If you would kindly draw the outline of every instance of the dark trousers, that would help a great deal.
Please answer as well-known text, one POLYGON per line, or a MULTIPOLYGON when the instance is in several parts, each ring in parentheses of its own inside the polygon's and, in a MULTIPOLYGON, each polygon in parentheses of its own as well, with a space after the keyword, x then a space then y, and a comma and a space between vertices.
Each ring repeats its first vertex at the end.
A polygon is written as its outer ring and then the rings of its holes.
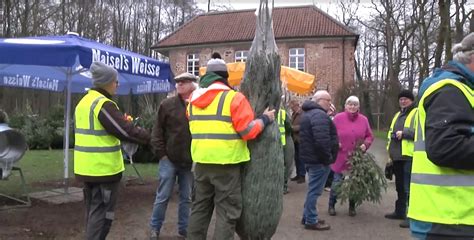
POLYGON ((332 183, 334 178, 334 173, 331 169, 325 184, 325 188, 330 187, 332 187, 332 183))
POLYGON ((84 187, 83 190, 86 209, 86 240, 104 240, 109 232, 114 218, 114 210, 118 194, 119 185, 119 181, 115 182, 105 183, 84 183, 84 187))
POLYGON ((187 239, 192 240, 203 240, 207 239, 207 233, 213 212, 216 207, 216 222, 214 235, 213 239, 220 240, 224 240, 233 239, 237 220, 241 217, 242 206, 241 183, 241 164, 217 165, 219 164, 201 164, 197 163, 195 167, 195 188, 188 228, 188 234, 187 239))
POLYGON ((304 177, 306 175, 306 171, 304 162, 301 161, 299 155, 300 151, 299 150, 299 143, 295 141, 294 143, 295 151, 295 158, 294 156, 295 162, 296 172, 296 176, 304 177))
POLYGON ((412 161, 408 161, 402 160, 404 161, 393 161, 393 166, 395 178, 395 182, 397 194, 397 199, 395 203, 395 214, 402 216, 406 216, 409 197, 409 189, 411 174, 411 166, 412 161))

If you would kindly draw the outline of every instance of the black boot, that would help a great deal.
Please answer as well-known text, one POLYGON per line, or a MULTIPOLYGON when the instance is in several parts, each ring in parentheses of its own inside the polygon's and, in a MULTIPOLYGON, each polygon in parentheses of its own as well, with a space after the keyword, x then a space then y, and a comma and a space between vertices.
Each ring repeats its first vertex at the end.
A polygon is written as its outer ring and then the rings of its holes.
POLYGON ((351 201, 349 201, 349 216, 354 217, 352 216, 356 216, 357 212, 356 214, 355 206, 355 202, 351 201))
POLYGON ((333 205, 331 206, 329 206, 328 211, 329 215, 332 216, 336 216, 335 206, 333 205))

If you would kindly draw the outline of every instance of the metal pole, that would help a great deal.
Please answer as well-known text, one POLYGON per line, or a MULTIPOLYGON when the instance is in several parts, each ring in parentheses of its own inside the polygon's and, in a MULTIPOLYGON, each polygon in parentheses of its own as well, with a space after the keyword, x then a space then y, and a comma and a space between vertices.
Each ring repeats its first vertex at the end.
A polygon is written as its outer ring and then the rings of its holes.
POLYGON ((68 195, 68 191, 69 181, 68 182, 69 175, 69 142, 70 128, 69 130, 70 124, 71 101, 71 96, 72 74, 72 67, 67 68, 66 78, 67 82, 66 95, 65 121, 64 130, 64 164, 64 193, 68 195))

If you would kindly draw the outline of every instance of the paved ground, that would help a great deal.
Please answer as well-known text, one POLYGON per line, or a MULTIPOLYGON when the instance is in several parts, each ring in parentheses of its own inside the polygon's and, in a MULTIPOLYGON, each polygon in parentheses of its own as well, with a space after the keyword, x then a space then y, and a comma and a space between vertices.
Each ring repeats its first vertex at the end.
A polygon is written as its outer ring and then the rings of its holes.
MULTIPOLYGON (((324 192, 317 205, 319 210, 320 216, 328 222, 331 226, 331 230, 327 231, 313 231, 305 230, 300 223, 303 205, 306 193, 306 184, 297 184, 291 181, 290 186, 290 193, 284 196, 284 210, 277 231, 272 239, 277 240, 292 240, 299 239, 303 240, 318 239, 344 240, 359 239, 363 240, 372 239, 397 240, 406 239, 410 239, 409 230, 400 228, 398 220, 389 220, 384 218, 384 214, 393 211, 394 202, 396 198, 396 193, 394 187, 394 182, 389 182, 389 187, 380 204, 365 203, 357 209, 357 216, 353 217, 348 216, 348 205, 336 205, 337 216, 329 216, 327 211, 329 192, 324 192)), ((175 195, 173 200, 168 207, 168 216, 162 230, 161 239, 174 239, 177 234, 176 220, 177 199, 175 195)), ((380 166, 384 166, 387 158, 384 141, 376 140, 369 151, 376 156, 376 160, 380 166)), ((119 239, 127 228, 132 231, 141 236, 136 239, 141 239, 148 233, 138 229, 131 229, 126 226, 133 223, 122 223, 121 227, 115 226, 111 234, 114 239, 119 239)), ((213 219, 209 230, 208 239, 212 238, 214 219, 213 219)), ((146 208, 144 209, 140 208, 144 215, 149 216, 151 210, 146 208)), ((147 219, 143 219, 142 224, 137 224, 142 226, 147 224, 147 219)))
MULTIPOLYGON (((357 217, 348 217, 348 205, 336 205, 337 216, 332 217, 327 214, 327 206, 329 193, 325 192, 318 202, 318 207, 321 217, 331 225, 331 230, 322 232, 305 230, 300 223, 303 205, 306 192, 306 184, 298 184, 290 182, 290 193, 284 196, 284 210, 277 231, 272 239, 276 240, 317 239, 351 240, 356 239, 374 239, 395 240, 410 239, 409 231, 398 227, 399 221, 388 220, 383 217, 384 214, 392 211, 396 195, 392 181, 380 205, 365 203, 357 209, 357 217)), ((58 205, 54 205, 36 201, 31 208, 5 211, 0 211, 0 239, 83 239, 83 203, 70 203, 58 205)), ((148 239, 148 224, 154 198, 154 192, 158 183, 153 179, 148 179, 146 185, 134 185, 122 188, 119 196, 118 207, 116 214, 116 220, 113 225, 108 239, 148 239)), ((175 193, 169 204, 166 220, 162 229, 161 239, 177 239, 176 219, 177 211, 177 197, 175 193)), ((376 140, 370 150, 376 157, 378 163, 383 166, 386 158, 385 143, 380 140, 376 140)), ((212 220, 208 238, 212 238, 214 220, 212 220)))

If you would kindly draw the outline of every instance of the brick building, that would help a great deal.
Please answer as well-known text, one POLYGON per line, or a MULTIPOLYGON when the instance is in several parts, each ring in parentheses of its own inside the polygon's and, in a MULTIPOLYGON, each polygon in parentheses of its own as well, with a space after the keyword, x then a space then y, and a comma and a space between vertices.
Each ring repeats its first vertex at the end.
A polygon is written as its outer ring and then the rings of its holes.
MULTIPOLYGON (((313 6, 289 7, 275 8, 273 12, 273 22, 275 37, 282 64, 291 67, 316 75, 316 88, 329 90, 330 94, 335 94, 344 83, 354 82, 354 54, 358 38, 357 34, 321 10, 313 6)), ((214 12, 196 16, 151 48, 168 57, 172 69, 175 74, 186 71, 198 75, 199 67, 205 66, 213 52, 219 52, 226 62, 245 61, 253 39, 255 35, 256 21, 255 10, 237 10, 239 11, 214 12)))

